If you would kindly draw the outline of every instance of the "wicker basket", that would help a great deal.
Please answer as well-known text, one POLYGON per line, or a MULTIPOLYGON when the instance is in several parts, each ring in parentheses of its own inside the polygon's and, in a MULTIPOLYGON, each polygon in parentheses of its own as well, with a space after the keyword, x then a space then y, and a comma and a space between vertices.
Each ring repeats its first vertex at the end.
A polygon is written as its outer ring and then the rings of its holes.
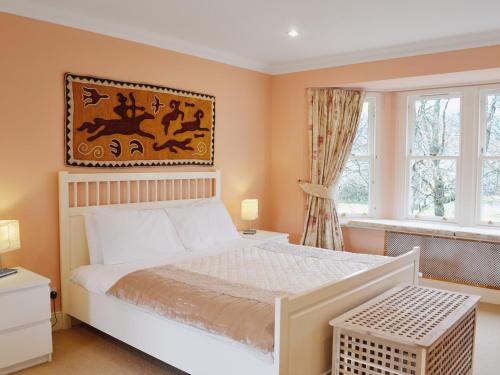
POLYGON ((472 374, 472 369, 477 305, 480 297, 454 293, 436 289, 406 285, 397 287, 331 321, 330 325, 334 327, 332 373, 336 375, 453 375, 472 374))

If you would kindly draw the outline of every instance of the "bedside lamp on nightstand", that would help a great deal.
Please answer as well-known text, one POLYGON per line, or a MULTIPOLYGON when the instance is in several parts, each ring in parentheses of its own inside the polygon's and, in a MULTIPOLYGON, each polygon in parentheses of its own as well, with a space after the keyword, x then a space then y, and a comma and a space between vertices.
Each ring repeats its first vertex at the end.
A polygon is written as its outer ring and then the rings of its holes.
POLYGON ((21 244, 20 243, 19 221, 15 220, 0 220, 0 278, 16 273, 17 273, 17 269, 2 268, 1 258, 1 254, 7 252, 19 249, 21 244))
MULTIPOLYGON (((241 202, 241 219, 244 221, 253 221, 257 219, 258 217, 258 199, 246 199, 241 202)), ((254 234, 256 233, 256 229, 245 229, 242 234, 254 234)))

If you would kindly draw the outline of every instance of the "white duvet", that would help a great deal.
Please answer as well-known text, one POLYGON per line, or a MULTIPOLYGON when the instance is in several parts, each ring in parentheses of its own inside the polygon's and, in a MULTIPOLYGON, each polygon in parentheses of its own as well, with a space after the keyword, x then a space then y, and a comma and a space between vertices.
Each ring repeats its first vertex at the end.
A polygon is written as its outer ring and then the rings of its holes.
MULTIPOLYGON (((71 275, 71 281, 94 293, 105 294, 116 282, 129 273, 142 269, 168 264, 174 264, 180 268, 267 290, 278 290, 293 294, 333 281, 347 277, 381 263, 387 262, 390 258, 378 256, 320 250, 296 245, 290 245, 264 240, 248 240, 244 238, 228 242, 203 251, 189 251, 171 254, 161 259, 113 265, 92 265, 82 266, 74 270, 71 275), (275 245, 278 251, 271 251, 275 245), (309 255, 300 254, 303 251, 309 255), (249 262, 253 265, 248 267, 249 262)), ((249 351, 265 362, 273 363, 273 353, 264 354, 250 346, 242 344, 225 337, 192 327, 185 326, 189 329, 195 329, 198 333, 216 338, 249 351)))
POLYGON ((120 279, 129 273, 142 269, 168 264, 173 264, 182 269, 265 290, 281 291, 292 294, 297 293, 320 286, 326 283, 339 280, 391 259, 386 257, 345 252, 327 251, 308 247, 272 242, 241 239, 218 245, 203 251, 190 251, 170 254, 160 259, 133 262, 115 265, 94 265, 82 266, 74 270, 71 275, 71 281, 80 285, 91 292, 103 294, 120 279))
POLYGON ((101 264, 81 266, 72 271, 70 278, 71 281, 83 287, 89 291, 95 293, 103 294, 120 279, 129 273, 142 269, 168 264, 172 264, 200 257, 204 257, 237 248, 244 248, 252 246, 262 242, 258 240, 250 240, 242 238, 240 239, 215 246, 202 251, 188 251, 180 253, 173 253, 157 259, 144 261, 138 261, 113 265, 107 265, 101 264))

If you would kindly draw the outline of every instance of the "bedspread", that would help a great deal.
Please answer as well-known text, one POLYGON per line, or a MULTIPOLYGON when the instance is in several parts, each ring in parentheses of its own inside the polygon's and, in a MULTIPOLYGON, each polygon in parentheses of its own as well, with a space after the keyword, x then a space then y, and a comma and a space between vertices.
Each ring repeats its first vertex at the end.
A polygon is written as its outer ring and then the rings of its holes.
POLYGON ((387 261, 386 257, 339 252, 273 242, 263 244, 234 249, 213 255, 189 259, 172 264, 135 271, 123 277, 108 290, 107 294, 134 304, 160 315, 189 324, 257 348, 264 352, 272 352, 274 347, 274 298, 287 294, 292 295, 340 279, 387 261))

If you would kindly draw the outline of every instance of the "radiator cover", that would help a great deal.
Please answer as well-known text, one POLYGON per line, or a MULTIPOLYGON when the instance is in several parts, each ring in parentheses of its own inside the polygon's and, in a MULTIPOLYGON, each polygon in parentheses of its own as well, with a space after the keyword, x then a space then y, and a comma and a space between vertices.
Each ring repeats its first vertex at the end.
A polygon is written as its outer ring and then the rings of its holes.
POLYGON ((393 232, 387 231, 386 236, 385 247, 386 255, 393 256, 399 256, 409 251, 415 246, 419 246, 421 251, 420 260, 420 271, 425 278, 441 280, 494 289, 500 289, 500 243, 485 242, 470 240, 428 236, 424 235, 393 232))

